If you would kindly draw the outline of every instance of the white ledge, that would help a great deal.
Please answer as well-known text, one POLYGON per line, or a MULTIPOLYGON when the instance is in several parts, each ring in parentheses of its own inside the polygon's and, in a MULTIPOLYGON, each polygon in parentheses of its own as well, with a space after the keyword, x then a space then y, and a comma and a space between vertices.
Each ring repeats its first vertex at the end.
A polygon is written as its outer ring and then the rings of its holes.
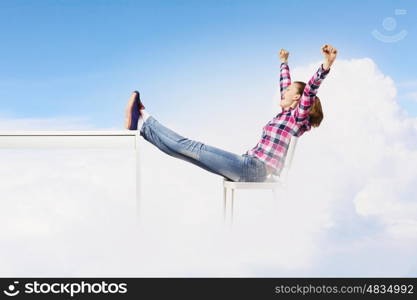
POLYGON ((139 131, 119 130, 94 130, 96 131, 80 130, 67 131, 63 130, 53 131, 26 130, 12 131, 0 131, 0 149, 74 149, 131 149, 136 151, 136 182, 136 192, 137 214, 139 218, 140 196, 140 191, 139 186, 140 182, 139 147, 140 136, 139 131))
POLYGON ((140 137, 139 131, 120 130, 112 131, 108 130, 84 131, 80 130, 74 131, 37 131, 0 131, 0 149, 44 148, 96 148, 94 149, 101 148, 136 149, 138 145, 138 141, 140 137))

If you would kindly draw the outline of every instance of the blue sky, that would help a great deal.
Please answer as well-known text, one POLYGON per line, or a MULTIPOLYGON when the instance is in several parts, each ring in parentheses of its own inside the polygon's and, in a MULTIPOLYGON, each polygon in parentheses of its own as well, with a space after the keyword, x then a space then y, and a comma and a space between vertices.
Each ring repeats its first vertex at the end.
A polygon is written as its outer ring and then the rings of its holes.
POLYGON ((139 89, 149 110, 165 117, 199 111, 208 103, 202 95, 225 95, 211 99, 209 105, 223 105, 226 110, 237 102, 252 106, 250 94, 272 94, 277 74, 277 51, 283 47, 291 51, 291 65, 302 65, 322 59, 318 49, 326 42, 338 47, 342 59, 369 57, 375 61, 383 73, 393 78, 396 83, 405 83, 399 90, 399 102, 411 116, 417 116, 417 102, 407 98, 406 94, 417 91, 417 60, 413 59, 417 49, 415 40, 417 4, 413 1, 363 1, 359 2, 297 1, 179 1, 24 1, 16 0, 0 2, 0 28, 2 43, 0 50, 0 115, 12 118, 42 118, 84 116, 96 127, 111 127, 122 128, 124 105, 132 90, 139 89), (408 35, 397 43, 384 43, 374 38, 370 32, 375 29, 388 36, 405 29, 408 35), (390 32, 384 29, 382 22, 387 16, 396 19, 396 28, 390 32), (408 10, 406 15, 394 15, 395 8, 408 10), (248 97, 237 96, 242 90, 248 89, 248 97))

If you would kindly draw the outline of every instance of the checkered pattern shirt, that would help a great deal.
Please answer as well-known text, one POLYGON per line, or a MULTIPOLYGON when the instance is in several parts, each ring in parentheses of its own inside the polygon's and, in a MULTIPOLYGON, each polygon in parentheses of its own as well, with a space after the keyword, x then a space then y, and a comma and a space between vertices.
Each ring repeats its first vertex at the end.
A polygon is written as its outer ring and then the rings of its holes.
MULTIPOLYGON (((291 136, 299 137, 305 132, 310 130, 311 126, 309 120, 309 109, 315 100, 318 89, 322 81, 330 70, 324 70, 322 64, 306 85, 299 102, 296 107, 283 110, 264 126, 261 138, 255 147, 245 153, 256 157, 273 168, 275 175, 279 175, 282 170, 290 141, 291 136)), ((280 82, 281 100, 284 96, 284 92, 291 83, 290 72, 288 65, 282 62, 280 69, 280 82)))

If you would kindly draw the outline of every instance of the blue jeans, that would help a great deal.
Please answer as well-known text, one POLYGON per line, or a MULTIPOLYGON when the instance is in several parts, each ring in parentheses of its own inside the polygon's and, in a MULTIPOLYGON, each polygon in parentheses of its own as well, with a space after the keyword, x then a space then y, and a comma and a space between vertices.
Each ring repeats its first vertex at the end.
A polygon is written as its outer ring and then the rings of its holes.
POLYGON ((191 140, 180 135, 159 123, 155 118, 149 116, 143 124, 140 133, 145 139, 167 154, 174 157, 187 161, 200 167, 208 171, 224 177, 232 181, 249 182, 261 182, 265 180, 267 176, 267 172, 265 164, 257 158, 246 154, 238 155, 204 144, 200 142, 191 140))

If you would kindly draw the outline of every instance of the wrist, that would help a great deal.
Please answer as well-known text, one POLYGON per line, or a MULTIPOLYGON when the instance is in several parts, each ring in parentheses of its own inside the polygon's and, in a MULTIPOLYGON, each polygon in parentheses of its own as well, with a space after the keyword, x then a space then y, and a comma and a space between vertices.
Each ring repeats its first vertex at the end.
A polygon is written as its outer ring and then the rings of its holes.
POLYGON ((332 64, 329 62, 326 61, 322 63, 322 68, 325 70, 329 70, 332 64))

